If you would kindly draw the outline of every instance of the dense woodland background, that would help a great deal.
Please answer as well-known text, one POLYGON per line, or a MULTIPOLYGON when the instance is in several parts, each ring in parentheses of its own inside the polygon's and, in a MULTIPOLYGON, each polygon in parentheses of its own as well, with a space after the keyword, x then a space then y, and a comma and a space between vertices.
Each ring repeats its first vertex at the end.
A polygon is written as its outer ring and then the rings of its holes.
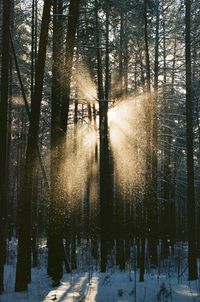
POLYGON ((77 250, 84 246, 97 268, 104 272, 110 267, 117 265, 121 270, 125 270, 133 257, 140 281, 144 281, 145 270, 149 267, 159 267, 164 264, 166 259, 178 257, 182 242, 188 242, 188 279, 193 280, 198 278, 197 259, 200 255, 200 81, 200 5, 198 0, 92 0, 88 1, 82 0, 0 0, 0 73, 1 77, 0 96, 0 292, 4 291, 3 272, 7 257, 8 241, 15 236, 18 240, 18 251, 15 290, 24 291, 31 280, 31 266, 37 266, 40 243, 47 239, 48 253, 47 272, 57 284, 63 273, 63 263, 67 272, 77 269, 77 250))

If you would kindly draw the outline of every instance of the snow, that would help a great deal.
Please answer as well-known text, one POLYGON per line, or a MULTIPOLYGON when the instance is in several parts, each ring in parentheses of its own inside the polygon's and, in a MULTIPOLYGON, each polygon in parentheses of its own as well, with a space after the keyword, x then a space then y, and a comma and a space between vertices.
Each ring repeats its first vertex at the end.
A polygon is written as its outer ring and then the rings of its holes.
MULTIPOLYGON (((87 249, 77 250, 78 266, 78 270, 70 274, 64 274, 59 287, 51 288, 51 280, 47 275, 46 271, 47 255, 46 240, 41 240, 39 244, 39 268, 32 268, 32 280, 27 291, 20 293, 14 292, 15 277, 16 269, 16 252, 17 242, 14 237, 8 244, 8 256, 4 279, 5 291, 0 297, 0 302, 50 302, 52 301, 61 302, 153 302, 161 301, 162 302, 200 302, 200 280, 189 282, 187 279, 187 244, 177 244, 176 249, 175 257, 164 260, 160 265, 158 269, 149 266, 145 274, 145 282, 139 282, 139 271, 135 274, 134 267, 134 263, 128 265, 126 272, 120 272, 115 265, 110 268, 107 273, 102 273, 98 272, 98 265, 92 265, 88 260, 87 249), (176 256, 181 254, 181 258, 176 256)), ((200 272, 200 260, 198 266, 200 272)))
POLYGON ((47 277, 45 268, 35 268, 32 270, 33 276, 32 281, 27 291, 20 293, 15 293, 14 290, 15 268, 13 265, 6 265, 5 276, 5 284, 6 288, 4 293, 0 297, 0 302, 48 302, 52 301, 61 302, 67 302, 84 301, 91 302, 95 301, 100 302, 127 302, 131 301, 144 302, 159 301, 190 302, 200 302, 200 280, 188 282, 185 274, 180 281, 175 274, 171 276, 163 273, 159 275, 154 272, 148 272, 145 276, 145 282, 138 282, 138 274, 136 277, 136 289, 135 286, 135 276, 134 272, 120 272, 116 270, 114 272, 104 273, 95 272, 91 274, 87 273, 79 273, 65 274, 60 285, 56 288, 51 288, 51 280, 47 277))

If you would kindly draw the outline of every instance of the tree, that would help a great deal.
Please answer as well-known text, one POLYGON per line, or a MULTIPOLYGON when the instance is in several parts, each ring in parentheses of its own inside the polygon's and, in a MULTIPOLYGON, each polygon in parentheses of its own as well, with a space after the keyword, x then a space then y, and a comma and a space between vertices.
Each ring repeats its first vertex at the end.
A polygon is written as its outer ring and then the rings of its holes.
POLYGON ((3 283, 4 265, 6 258, 6 236, 7 214, 7 182, 6 184, 7 176, 7 158, 8 146, 7 142, 8 130, 8 119, 7 121, 8 113, 8 108, 9 86, 9 62, 10 58, 9 54, 10 42, 9 44, 10 18, 10 1, 5 0, 3 3, 3 8, 2 47, 2 61, 1 68, 2 66, 1 75, 1 86, 0 93, 1 91, 0 100, 0 209, 1 207, 0 216, 0 294, 4 288, 3 283))
POLYGON ((18 217, 19 221, 18 248, 17 267, 15 289, 17 291, 22 291, 26 290, 31 278, 31 212, 30 191, 31 193, 34 178, 35 164, 37 160, 37 147, 39 127, 40 111, 42 96, 44 72, 46 55, 48 36, 48 31, 50 19, 50 12, 52 1, 50 0, 45 0, 43 10, 40 38, 38 53, 38 56, 35 73, 35 87, 33 97, 30 119, 29 133, 26 154, 26 160, 24 170, 23 182, 20 195, 20 200, 18 217))
MULTIPOLYGON (((100 38, 100 33, 98 12, 99 4, 97 0, 95 2, 95 10, 96 32, 96 41, 97 59, 98 89, 99 111, 99 122, 100 144, 100 171, 99 169, 100 177, 100 231, 101 253, 101 271, 104 272, 106 271, 107 261, 107 255, 111 252, 113 243, 113 232, 112 225, 113 221, 112 217, 113 209, 112 193, 110 173, 109 143, 108 122, 108 99, 105 99, 105 95, 103 81, 103 75, 102 58, 100 38)), ((108 95, 107 91, 106 93, 107 97, 108 95)), ((107 90, 107 84, 106 87, 107 90)))
POLYGON ((100 259, 101 271, 105 272, 113 260, 122 271, 133 262, 140 271, 140 281, 144 281, 145 269, 162 265, 163 269, 176 254, 177 242, 189 240, 189 279, 196 278, 196 230, 199 225, 199 200, 200 138, 199 107, 200 85, 199 79, 200 63, 198 48, 200 41, 199 0, 186 2, 186 16, 183 1, 134 0, 52 0, 53 10, 49 11, 50 1, 29 0, 25 6, 22 0, 10 0, 10 42, 14 60, 7 63, 8 50, 4 48, 9 39, 1 34, 9 29, 4 30, 1 16, 3 0, 0 0, 0 53, 2 74, 0 92, 0 169, 0 218, 0 253, 0 276, 3 291, 3 267, 5 256, 5 242, 16 233, 19 237, 16 290, 26 289, 31 277, 31 261, 36 264, 37 243, 47 234, 48 254, 48 273, 52 280, 52 285, 58 285, 63 273, 63 263, 68 273, 80 266, 76 252, 80 249, 88 256, 86 265, 90 265, 92 257, 100 259), (40 50, 38 54, 38 35, 42 23, 40 50), (44 2, 44 19, 38 18, 43 11, 40 2, 44 2), (186 40, 181 32, 186 24, 186 40), (11 81, 8 86, 8 67, 11 81), (48 25, 51 13, 52 27, 48 25), (185 103, 187 110, 187 126, 186 124, 185 103), (183 72, 186 68, 186 82, 183 72))
MULTIPOLYGON (((146 142, 146 152, 145 159, 146 165, 145 170, 146 168, 145 175, 145 194, 144 198, 143 221, 143 227, 141 231, 141 248, 140 271, 140 281, 144 281, 144 277, 145 265, 144 266, 145 258, 145 236, 148 229, 151 233, 155 230, 152 230, 152 220, 153 214, 152 199, 151 201, 152 195, 152 172, 151 174, 152 169, 151 152, 152 152, 151 147, 151 124, 152 120, 151 103, 152 102, 151 95, 151 72, 150 67, 149 48, 148 25, 147 13, 148 7, 148 0, 144 0, 144 46, 145 50, 146 78, 146 85, 143 90, 147 93, 144 110, 145 112, 145 120, 146 142), (147 222, 146 219, 146 214, 147 216, 147 222)), ((150 247, 152 243, 150 240, 150 247)))
POLYGON ((191 0, 186 0, 185 5, 186 12, 185 13, 185 23, 186 27, 185 38, 185 43, 186 65, 186 127, 187 149, 187 209, 188 231, 188 269, 189 274, 188 276, 189 280, 197 280, 197 261, 196 238, 196 226, 195 201, 194 178, 194 161, 193 154, 194 150, 193 143, 193 99, 192 84, 191 61, 191 0))
POLYGON ((62 17, 63 1, 55 0, 53 2, 53 14, 54 12, 53 21, 53 51, 52 59, 53 57, 52 74, 52 83, 51 126, 51 192, 49 209, 48 234, 48 265, 47 270, 49 275, 50 275, 56 284, 61 279, 63 272, 63 253, 62 232, 61 228, 62 228, 60 221, 61 217, 59 217, 59 201, 60 193, 58 189, 59 183, 61 181, 59 172, 60 168, 59 163, 60 160, 59 155, 59 141, 58 141, 60 129, 60 117, 61 95, 62 78, 63 40, 63 21, 62 17))
POLYGON ((73 1, 71 0, 70 3, 69 8, 68 23, 68 27, 66 39, 65 62, 64 66, 63 83, 63 92, 61 108, 60 126, 64 133, 68 132, 67 131, 68 115, 69 111, 70 97, 70 88, 72 72, 73 56, 74 49, 75 37, 77 26, 78 15, 79 7, 79 0, 75 0, 73 1))
MULTIPOLYGON (((65 163, 67 150, 66 149, 66 138, 68 122, 68 117, 70 101, 72 68, 73 64, 73 56, 79 9, 79 0, 75 1, 71 0, 69 6, 68 25, 66 38, 65 61, 62 79, 59 69, 61 70, 62 62, 62 53, 60 52, 62 40, 62 23, 57 18, 62 9, 62 2, 54 1, 54 29, 53 52, 53 75, 52 98, 52 108, 51 131, 51 196, 49 216, 48 245, 48 272, 56 285, 62 277, 63 269, 62 271, 63 260, 66 260, 64 254, 64 249, 62 240, 64 231, 64 227, 61 222, 63 220, 60 214, 62 205, 61 200, 68 197, 62 189, 58 190, 63 181, 63 166, 65 163), (61 90, 62 92, 62 102, 61 99, 61 90), (59 86, 62 84, 63 89, 59 86)), ((71 270, 68 263, 66 262, 67 271, 70 272, 71 270)))

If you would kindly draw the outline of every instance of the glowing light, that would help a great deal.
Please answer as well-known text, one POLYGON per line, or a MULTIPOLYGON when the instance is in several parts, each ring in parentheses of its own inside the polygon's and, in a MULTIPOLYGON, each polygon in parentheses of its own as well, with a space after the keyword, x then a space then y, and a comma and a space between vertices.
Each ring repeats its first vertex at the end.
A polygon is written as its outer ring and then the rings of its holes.
POLYGON ((96 104, 95 103, 97 99, 97 90, 96 85, 92 79, 90 74, 88 70, 84 64, 82 63, 77 67, 75 76, 76 80, 77 90, 77 96, 79 100, 79 102, 84 102, 92 104, 96 104))
POLYGON ((109 123, 116 122, 118 118, 117 112, 116 108, 113 108, 109 110, 108 113, 108 119, 109 123))
POLYGON ((114 163, 115 171, 115 176, 117 180, 118 185, 125 194, 129 194, 134 188, 141 179, 142 172, 144 168, 144 148, 142 143, 144 135, 143 127, 143 112, 141 104, 141 100, 137 99, 129 99, 128 101, 124 100, 113 108, 109 109, 108 116, 110 139, 114 163), (139 136, 142 140, 138 141, 139 136))
POLYGON ((66 147, 67 152, 57 168, 58 175, 58 179, 56 185, 56 189, 59 200, 59 210, 60 214, 66 221, 66 216, 69 220, 72 214, 80 208, 80 204, 84 199, 85 193, 87 189, 88 183, 88 179, 93 179, 90 182, 90 203, 92 203, 92 207, 94 210, 97 203, 98 199, 97 189, 98 175, 97 161, 95 160, 96 152, 97 135, 93 124, 89 125, 82 124, 76 126, 76 131, 71 131, 68 136, 68 140, 66 142, 67 146, 66 147))
POLYGON ((89 131, 85 138, 85 145, 86 147, 90 147, 90 146, 94 145, 94 144, 97 140, 97 134, 95 130, 93 129, 90 130, 92 131, 89 131))

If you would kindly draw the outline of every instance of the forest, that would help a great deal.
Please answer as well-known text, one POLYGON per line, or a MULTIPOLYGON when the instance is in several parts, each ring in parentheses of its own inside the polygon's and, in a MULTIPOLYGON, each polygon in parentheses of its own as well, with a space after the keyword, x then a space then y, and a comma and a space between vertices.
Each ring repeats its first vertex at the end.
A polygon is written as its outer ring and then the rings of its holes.
POLYGON ((67 302, 130 302, 171 302, 200 301, 200 4, 197 0, 0 0, 0 302, 46 302, 50 301, 67 302))

